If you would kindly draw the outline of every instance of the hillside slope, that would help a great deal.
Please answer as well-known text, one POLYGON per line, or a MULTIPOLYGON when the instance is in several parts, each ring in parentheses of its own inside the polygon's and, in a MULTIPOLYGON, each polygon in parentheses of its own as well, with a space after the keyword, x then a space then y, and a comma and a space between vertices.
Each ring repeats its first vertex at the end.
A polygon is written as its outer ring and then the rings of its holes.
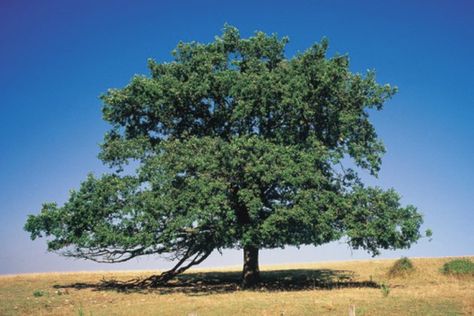
POLYGON ((395 260, 373 260, 320 263, 262 267, 264 281, 259 289, 253 291, 241 290, 238 283, 240 274, 237 268, 205 270, 195 269, 168 286, 155 289, 135 287, 124 288, 119 281, 145 277, 158 271, 29 274, 10 276, 0 276, 0 315, 319 315, 323 314, 347 315, 351 305, 355 306, 356 315, 441 315, 474 314, 474 277, 455 277, 442 275, 439 268, 451 258, 422 258, 413 260, 416 271, 405 277, 388 277, 388 271, 395 260))

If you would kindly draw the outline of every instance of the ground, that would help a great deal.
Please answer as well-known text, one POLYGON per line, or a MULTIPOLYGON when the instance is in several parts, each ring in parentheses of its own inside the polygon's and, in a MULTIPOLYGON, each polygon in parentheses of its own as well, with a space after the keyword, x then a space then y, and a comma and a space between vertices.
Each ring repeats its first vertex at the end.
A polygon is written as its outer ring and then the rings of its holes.
POLYGON ((241 290, 238 282, 240 275, 238 267, 207 270, 195 269, 168 286, 155 289, 143 288, 138 286, 124 287, 121 281, 145 277, 158 271, 54 273, 0 276, 0 315, 195 315, 348 315, 351 306, 355 307, 356 315, 474 315, 474 276, 460 277, 442 275, 439 270, 443 263, 453 258, 421 258, 412 260, 416 269, 412 274, 402 277, 389 277, 388 272, 394 260, 371 260, 268 266, 262 267, 263 284, 256 290, 241 290))

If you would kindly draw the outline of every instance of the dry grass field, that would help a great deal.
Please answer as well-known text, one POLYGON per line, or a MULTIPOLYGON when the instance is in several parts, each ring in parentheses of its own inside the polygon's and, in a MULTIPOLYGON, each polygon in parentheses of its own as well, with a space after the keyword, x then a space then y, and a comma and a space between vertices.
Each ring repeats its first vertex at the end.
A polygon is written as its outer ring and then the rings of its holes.
POLYGON ((355 306, 356 315, 474 315, 474 276, 460 278, 441 274, 439 269, 449 258, 412 259, 416 270, 412 274, 402 277, 388 277, 388 271, 395 260, 369 260, 262 267, 263 285, 255 290, 241 290, 238 281, 240 275, 238 269, 193 270, 168 286, 155 289, 133 287, 123 288, 119 282, 149 275, 157 271, 29 274, 10 276, 0 276, 0 315, 231 315, 348 315, 351 305, 355 306))

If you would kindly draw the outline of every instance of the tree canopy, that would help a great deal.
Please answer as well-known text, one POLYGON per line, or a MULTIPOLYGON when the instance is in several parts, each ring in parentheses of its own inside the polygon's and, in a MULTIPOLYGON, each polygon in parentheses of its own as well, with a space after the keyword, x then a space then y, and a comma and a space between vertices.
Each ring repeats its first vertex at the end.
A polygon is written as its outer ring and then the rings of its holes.
POLYGON ((325 39, 291 58, 284 56, 288 39, 259 32, 248 38, 242 38, 236 28, 226 25, 222 35, 209 44, 179 42, 173 53, 174 60, 166 64, 148 60, 150 76, 134 76, 123 89, 111 89, 103 95, 103 118, 112 125, 101 146, 100 159, 112 168, 110 173, 97 177, 90 175, 62 206, 52 203, 44 204, 39 214, 29 216, 25 227, 33 239, 46 236, 49 251, 59 251, 65 255, 102 262, 122 262, 138 256, 158 254, 178 262, 166 276, 170 277, 203 260, 213 251, 229 248, 245 249, 249 284, 258 280, 258 249, 306 245, 319 245, 344 238, 352 248, 362 248, 377 256, 381 249, 407 248, 419 239, 422 217, 414 206, 401 206, 399 195, 394 191, 364 185, 357 170, 365 170, 377 176, 385 149, 369 119, 369 111, 382 109, 384 104, 397 91, 392 86, 377 84, 373 70, 363 74, 350 72, 348 55, 327 56, 328 41, 325 39), (350 159, 353 169, 342 164, 350 159))

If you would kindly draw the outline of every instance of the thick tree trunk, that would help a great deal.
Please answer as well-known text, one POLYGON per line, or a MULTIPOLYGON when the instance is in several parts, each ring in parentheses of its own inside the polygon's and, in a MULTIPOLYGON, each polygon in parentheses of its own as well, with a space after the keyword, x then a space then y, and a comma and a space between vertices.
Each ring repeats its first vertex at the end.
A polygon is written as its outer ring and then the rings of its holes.
POLYGON ((258 282, 259 282, 260 278, 259 266, 258 261, 258 256, 259 248, 252 246, 245 246, 243 250, 244 257, 243 272, 243 280, 242 284, 244 288, 248 288, 255 287, 258 282))

